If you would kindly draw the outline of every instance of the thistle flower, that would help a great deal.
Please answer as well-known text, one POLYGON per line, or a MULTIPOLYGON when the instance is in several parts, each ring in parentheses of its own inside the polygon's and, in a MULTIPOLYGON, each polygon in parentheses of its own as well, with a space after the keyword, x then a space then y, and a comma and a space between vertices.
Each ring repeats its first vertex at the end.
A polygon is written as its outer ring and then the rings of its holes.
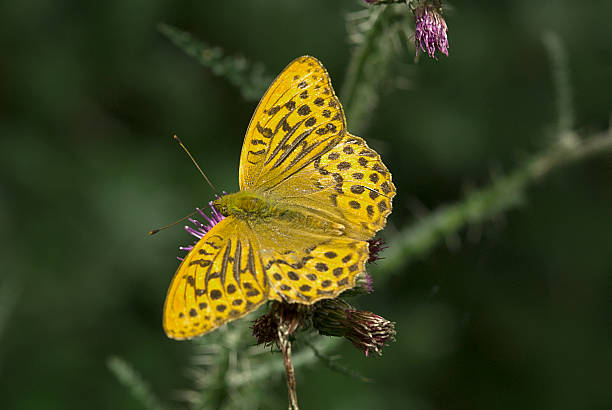
POLYGON ((338 298, 321 301, 317 303, 313 315, 313 326, 318 329, 320 334, 334 336, 342 336, 348 339, 355 347, 364 352, 367 357, 372 350, 382 356, 382 347, 395 339, 396 331, 395 333, 394 323, 387 320, 382 317, 371 312, 358 310, 354 308, 346 302, 338 298))
MULTIPOLYGON (((213 206, 213 202, 211 200, 208 205, 211 209, 211 216, 206 215, 200 208, 196 208, 196 210, 206 222, 206 224, 203 223, 194 218, 187 219, 192 223, 194 227, 186 226, 184 228, 188 233, 194 236, 199 240, 218 223, 222 221, 225 217, 213 206)), ((179 247, 180 250, 188 252, 192 250, 197 240, 192 245, 179 247)), ((176 258, 182 261, 183 257, 178 257, 176 258)))
POLYGON ((428 54, 431 58, 436 58, 435 55, 436 50, 448 56, 448 51, 449 45, 447 35, 448 28, 444 19, 439 11, 440 7, 437 8, 425 1, 421 3, 414 9, 415 21, 415 38, 416 54, 418 57, 419 49, 428 54))

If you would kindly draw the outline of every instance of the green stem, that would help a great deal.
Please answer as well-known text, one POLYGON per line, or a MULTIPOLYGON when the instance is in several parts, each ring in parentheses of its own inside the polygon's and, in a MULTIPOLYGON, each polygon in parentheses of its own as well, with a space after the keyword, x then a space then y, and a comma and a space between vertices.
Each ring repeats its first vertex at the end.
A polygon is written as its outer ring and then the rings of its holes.
MULTIPOLYGON (((239 387, 248 383, 254 383, 259 381, 268 379, 274 375, 284 372, 284 364, 276 359, 276 356, 271 356, 271 359, 248 371, 238 372, 229 374, 227 380, 229 385, 233 388, 239 387)), ((318 358, 311 349, 303 349, 293 355, 292 360, 295 368, 315 362, 318 358)), ((325 338, 315 344, 318 351, 323 352, 329 351, 336 347, 342 339, 338 338, 325 338)))
POLYGON ((567 53, 558 34, 554 32, 546 32, 543 36, 543 42, 548 52, 551 63, 551 68, 556 96, 555 100, 557 108, 557 131, 561 134, 568 132, 573 129, 574 123, 574 111, 572 105, 572 96, 569 75, 569 66, 567 53))
POLYGON ((341 92, 341 98, 344 103, 345 110, 348 114, 352 111, 356 90, 359 86, 363 74, 366 61, 375 44, 376 40, 383 31, 385 18, 389 13, 389 7, 381 7, 371 12, 375 16, 374 21, 363 42, 355 49, 348 65, 344 83, 341 92))
POLYGON ((364 382, 368 383, 372 382, 372 379, 368 378, 349 368, 338 363, 328 356, 321 352, 319 350, 313 343, 308 340, 301 341, 306 344, 313 352, 316 358, 317 358, 330 369, 347 376, 358 380, 364 382))
MULTIPOLYGON (((341 92, 341 101, 343 101, 346 116, 351 122, 351 129, 357 133, 361 132, 366 118, 361 118, 359 106, 365 102, 360 100, 364 98, 362 90, 368 87, 376 88, 385 74, 388 59, 372 58, 378 48, 383 47, 392 47, 388 44, 379 44, 380 39, 388 28, 388 24, 393 12, 392 7, 386 6, 381 6, 372 11, 372 21, 371 26, 365 35, 364 41, 360 43, 353 52, 351 59, 348 65, 345 80, 341 92), (375 74, 376 78, 368 78, 373 75, 367 71, 368 64, 372 64, 374 59, 379 66, 375 74)), ((371 106, 370 110, 375 107, 371 106)))
POLYGON ((206 395, 207 399, 205 402, 207 406, 206 408, 222 410, 228 398, 228 391, 227 376, 229 369, 229 349, 222 349, 222 357, 217 362, 219 365, 216 370, 215 381, 213 385, 215 387, 212 392, 203 391, 206 395))
POLYGON ((158 27, 159 31, 188 55, 192 57, 201 64, 209 69, 216 75, 223 76, 233 85, 239 88, 244 98, 250 101, 257 101, 265 91, 273 78, 265 74, 264 66, 260 63, 253 63, 240 56, 226 56, 222 48, 218 47, 213 47, 192 37, 190 33, 181 30, 167 24, 161 23, 158 27))
POLYGON ((107 360, 107 366, 119 381, 122 384, 128 388, 135 399, 142 404, 144 408, 154 410, 164 410, 164 407, 159 400, 153 393, 148 384, 145 382, 140 374, 134 370, 132 366, 119 357, 109 357, 107 360))
POLYGON ((399 272, 402 267, 418 258, 422 258, 436 245, 468 224, 479 224, 521 204, 526 190, 530 184, 538 181, 556 168, 601 152, 612 150, 612 132, 608 131, 581 140, 574 134, 568 133, 549 149, 508 175, 497 179, 487 187, 473 192, 464 199, 456 203, 442 207, 430 213, 402 231, 397 237, 393 239, 384 255, 384 260, 376 270, 381 273, 399 272))

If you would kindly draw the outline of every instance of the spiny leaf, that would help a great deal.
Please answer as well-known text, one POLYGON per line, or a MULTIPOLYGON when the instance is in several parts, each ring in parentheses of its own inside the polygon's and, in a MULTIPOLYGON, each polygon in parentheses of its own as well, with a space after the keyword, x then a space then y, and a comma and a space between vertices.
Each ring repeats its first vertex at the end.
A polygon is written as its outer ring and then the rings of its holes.
POLYGON ((569 76, 569 68, 568 57, 564 46, 558 34, 551 31, 543 34, 542 39, 549 55, 555 90, 555 100, 557 107, 557 132, 561 134, 572 130, 574 125, 574 111, 572 105, 572 91, 569 76))
POLYGON ((164 410, 165 408, 154 394, 149 386, 142 377, 132 366, 122 359, 113 355, 107 359, 107 365, 110 370, 121 383, 129 389, 132 395, 137 401, 141 403, 144 408, 151 410, 164 410))
POLYGON ((347 117, 351 121, 349 126, 352 131, 358 134, 365 128, 379 101, 379 95, 384 84, 390 77, 391 67, 394 57, 402 51, 402 42, 413 33, 409 23, 413 17, 405 5, 387 5, 363 11, 352 13, 347 16, 349 32, 349 38, 355 45, 347 70, 346 79, 341 91, 341 96, 347 117))
POLYGON ((239 88, 243 97, 247 100, 252 101, 257 101, 265 91, 271 82, 273 78, 266 74, 263 64, 250 62, 246 58, 239 56, 226 56, 222 48, 211 46, 194 38, 189 33, 167 24, 161 23, 158 27, 159 31, 190 56, 196 59, 199 63, 208 68, 216 75, 225 77, 231 84, 239 88))
POLYGON ((456 203, 444 206, 424 216, 398 234, 389 244, 389 248, 384 252, 385 260, 375 269, 380 282, 382 273, 401 272, 401 267, 419 258, 425 257, 432 248, 446 238, 468 225, 482 223, 522 204, 528 187, 555 169, 569 164, 574 161, 599 153, 612 150, 612 131, 607 131, 581 140, 571 133, 571 143, 568 143, 568 138, 558 138, 555 144, 532 158, 507 175, 494 180, 489 186, 475 191, 456 203))
POLYGON ((370 384, 373 380, 362 375, 356 371, 345 366, 341 364, 335 359, 321 351, 320 351, 318 347, 308 340, 303 341, 313 352, 316 357, 325 365, 330 369, 339 373, 347 376, 370 384))

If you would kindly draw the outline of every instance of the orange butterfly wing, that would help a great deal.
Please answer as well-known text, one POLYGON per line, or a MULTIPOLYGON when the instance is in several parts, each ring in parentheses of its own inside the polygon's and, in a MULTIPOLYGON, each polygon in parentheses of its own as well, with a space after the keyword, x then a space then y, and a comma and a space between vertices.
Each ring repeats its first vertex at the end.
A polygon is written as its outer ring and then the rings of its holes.
POLYGON ((316 58, 303 56, 290 63, 274 81, 260 102, 252 118, 246 133, 241 154, 239 176, 240 189, 244 191, 248 189, 264 190, 278 183, 336 145, 345 133, 346 125, 341 105, 334 92, 326 70, 316 58))
POLYGON ((168 291, 164 308, 163 321, 164 330, 169 337, 175 339, 189 339, 209 332, 227 322, 244 316, 267 300, 268 286, 259 254, 258 243, 252 240, 253 235, 249 227, 242 221, 229 216, 217 224, 198 242, 185 258, 177 270, 168 291))

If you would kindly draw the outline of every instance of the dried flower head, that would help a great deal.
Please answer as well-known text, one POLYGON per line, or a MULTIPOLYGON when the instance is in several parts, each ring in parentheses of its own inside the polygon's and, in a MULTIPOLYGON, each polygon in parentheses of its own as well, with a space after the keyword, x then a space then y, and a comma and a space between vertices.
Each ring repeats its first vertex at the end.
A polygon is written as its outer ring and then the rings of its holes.
POLYGON ((354 308, 346 302, 340 299, 329 299, 316 303, 313 315, 313 326, 318 329, 320 334, 334 336, 342 336, 346 338, 356 347, 368 356, 371 351, 375 352, 380 355, 382 354, 382 347, 395 339, 396 331, 395 333, 394 323, 387 320, 382 317, 371 312, 358 310, 354 308))
POLYGON ((418 55, 419 49, 426 53, 432 58, 436 58, 435 54, 436 50, 448 56, 448 50, 449 46, 447 34, 448 28, 446 22, 440 13, 441 9, 425 1, 415 7, 414 11, 415 19, 415 37, 416 55, 418 55))
POLYGON ((367 241, 369 245, 369 257, 367 263, 374 263, 379 260, 384 259, 379 256, 380 252, 387 248, 387 247, 383 239, 379 238, 374 238, 367 241))
POLYGON ((266 314, 253 321, 252 332, 257 341, 257 344, 262 344, 266 347, 271 347, 272 345, 277 343, 278 333, 278 320, 275 316, 274 312, 272 310, 266 314))
POLYGON ((262 344, 267 347, 273 344, 278 344, 278 329, 281 322, 287 325, 287 330, 289 335, 293 334, 296 330, 308 327, 309 307, 299 304, 291 304, 272 301, 270 305, 270 309, 268 313, 260 317, 253 322, 252 330, 258 344, 262 344))

